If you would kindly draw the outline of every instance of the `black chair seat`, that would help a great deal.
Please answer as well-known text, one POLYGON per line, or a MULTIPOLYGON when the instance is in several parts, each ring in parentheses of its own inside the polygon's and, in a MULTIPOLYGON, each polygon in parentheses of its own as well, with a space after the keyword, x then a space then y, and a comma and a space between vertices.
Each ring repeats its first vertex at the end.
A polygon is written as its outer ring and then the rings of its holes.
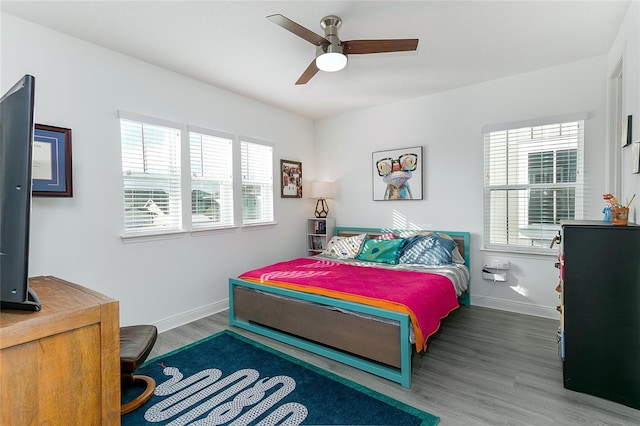
POLYGON ((130 386, 134 384, 142 384, 146 387, 143 393, 131 401, 121 406, 121 414, 125 414, 136 409, 150 399, 155 389, 155 382, 151 377, 133 374, 146 359, 150 353, 157 339, 157 328, 152 325, 136 325, 120 327, 120 359, 122 383, 123 386, 130 386))
POLYGON ((133 374, 141 364, 145 361, 152 349, 157 338, 157 328, 152 325, 136 325, 132 326, 121 327, 120 332, 120 352, 121 374, 133 374))

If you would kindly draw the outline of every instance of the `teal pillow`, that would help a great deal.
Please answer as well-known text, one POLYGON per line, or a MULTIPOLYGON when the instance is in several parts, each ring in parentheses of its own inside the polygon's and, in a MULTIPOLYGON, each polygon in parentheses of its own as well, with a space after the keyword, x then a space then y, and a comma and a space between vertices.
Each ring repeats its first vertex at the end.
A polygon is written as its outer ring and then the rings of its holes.
POLYGON ((397 264, 405 240, 401 238, 388 240, 371 239, 365 240, 364 244, 360 253, 356 258, 360 260, 374 262, 393 264, 397 264))

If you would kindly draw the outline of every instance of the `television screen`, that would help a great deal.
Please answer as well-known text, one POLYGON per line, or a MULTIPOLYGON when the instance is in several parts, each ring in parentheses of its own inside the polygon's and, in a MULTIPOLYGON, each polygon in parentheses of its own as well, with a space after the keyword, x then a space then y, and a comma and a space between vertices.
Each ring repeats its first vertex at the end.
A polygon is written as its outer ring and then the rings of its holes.
POLYGON ((34 311, 40 310, 41 306, 37 296, 28 285, 29 238, 31 202, 32 168, 32 149, 34 130, 34 96, 35 80, 33 76, 25 75, 0 100, 0 309, 18 309, 34 311))

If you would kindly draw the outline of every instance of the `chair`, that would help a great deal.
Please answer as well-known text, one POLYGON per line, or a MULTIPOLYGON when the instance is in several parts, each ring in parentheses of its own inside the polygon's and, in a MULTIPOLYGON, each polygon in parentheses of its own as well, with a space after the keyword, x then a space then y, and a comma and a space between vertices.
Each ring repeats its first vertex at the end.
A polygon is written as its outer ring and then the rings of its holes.
POLYGON ((121 416, 138 408, 150 399, 155 389, 156 385, 155 380, 150 377, 142 375, 134 375, 134 373, 141 364, 145 361, 152 349, 157 339, 157 328, 152 325, 136 325, 120 327, 120 351, 121 385, 123 390, 129 387, 139 385, 144 385, 144 391, 132 400, 121 405, 121 416))

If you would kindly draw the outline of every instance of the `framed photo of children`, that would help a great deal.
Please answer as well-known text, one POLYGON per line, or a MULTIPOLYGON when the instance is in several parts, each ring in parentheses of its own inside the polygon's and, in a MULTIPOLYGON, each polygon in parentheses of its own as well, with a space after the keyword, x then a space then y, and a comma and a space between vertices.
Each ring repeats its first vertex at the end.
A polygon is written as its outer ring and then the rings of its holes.
POLYGON ((280 159, 281 179, 281 198, 302 198, 302 163, 294 161, 280 159))
POLYGON ((423 152, 421 146, 373 152, 372 157, 373 201, 400 200, 421 200, 423 197, 422 182, 423 184, 423 152))

